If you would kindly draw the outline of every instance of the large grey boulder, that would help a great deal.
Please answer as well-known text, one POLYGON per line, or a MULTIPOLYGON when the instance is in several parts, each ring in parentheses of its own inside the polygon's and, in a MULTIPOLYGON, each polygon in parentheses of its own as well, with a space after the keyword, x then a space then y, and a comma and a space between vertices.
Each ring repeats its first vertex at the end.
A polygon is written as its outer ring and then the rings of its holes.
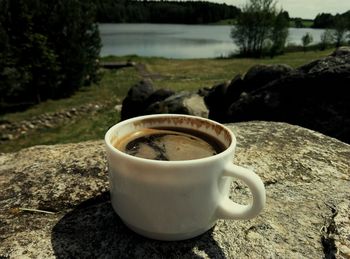
POLYGON ((147 108, 148 107, 154 103, 162 101, 171 96, 175 94, 176 93, 172 90, 163 88, 161 88, 156 90, 145 100, 145 104, 147 108))
POLYGON ((125 98, 122 103, 121 115, 121 119, 123 120, 140 115, 141 115, 146 108, 147 108, 146 101, 151 95, 154 91, 153 83, 149 80, 142 80, 130 88, 125 98))
POLYGON ((181 114, 185 114, 203 117, 208 119, 208 109, 205 104, 203 96, 195 93, 191 93, 186 91, 184 91, 175 94, 161 101, 156 102, 152 104, 146 109, 145 114, 161 114, 168 113, 181 114))
POLYGON ((328 72, 333 70, 333 68, 343 67, 347 67, 349 70, 350 64, 350 47, 341 47, 337 49, 331 54, 331 55, 314 61, 310 63, 300 67, 298 70, 304 73, 313 73, 328 72))
POLYGON ((132 117, 149 114, 162 114, 166 113, 185 114, 198 116, 208 118, 209 111, 204 101, 204 96, 198 93, 191 93, 187 91, 184 91, 176 93, 169 89, 160 89, 154 90, 152 85, 146 81, 142 81, 130 88, 127 96, 123 101, 121 112, 121 119, 124 120, 132 117))
POLYGON ((245 86, 245 90, 246 92, 250 92, 251 90, 255 90, 261 87, 270 82, 281 78, 294 71, 294 69, 288 65, 284 64, 273 64, 271 65, 259 64, 250 68, 244 77, 245 86))
MULTIPOLYGON (((128 230, 114 212, 109 201, 107 170, 103 141, 92 141, 75 144, 48 146, 37 146, 14 153, 0 155, 0 258, 176 258, 350 258, 350 172, 349 168, 350 146, 337 140, 303 128, 283 123, 263 122, 248 122, 227 125, 236 133, 238 143, 234 160, 236 164, 253 169, 264 181, 267 192, 267 204, 263 212, 255 219, 244 221, 219 220, 215 227, 203 235, 191 240, 176 242, 160 242, 141 237, 128 230)), ((238 202, 247 202, 249 193, 245 186, 235 180, 232 186, 232 198, 238 202)))
POLYGON ((227 96, 227 90, 229 85, 233 85, 233 81, 238 88, 240 88, 236 85, 242 86, 242 79, 240 75, 238 75, 230 82, 226 82, 218 84, 214 86, 208 91, 204 97, 204 100, 206 105, 209 109, 209 118, 211 118, 217 121, 224 122, 226 122, 225 121, 227 117, 227 112, 229 105, 233 102, 227 96))
POLYGON ((279 64, 267 65, 259 64, 250 68, 244 77, 240 75, 236 75, 230 82, 226 82, 213 86, 212 88, 205 97, 205 101, 209 109, 209 118, 222 122, 227 122, 231 121, 229 111, 229 107, 243 95, 258 90, 270 82, 276 80, 280 79, 294 72, 293 68, 284 64, 279 64))

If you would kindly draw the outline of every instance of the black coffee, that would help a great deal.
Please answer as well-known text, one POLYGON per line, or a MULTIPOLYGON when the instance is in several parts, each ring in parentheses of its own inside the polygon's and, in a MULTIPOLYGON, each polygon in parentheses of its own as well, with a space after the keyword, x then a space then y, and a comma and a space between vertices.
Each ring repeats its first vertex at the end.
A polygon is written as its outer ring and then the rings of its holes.
POLYGON ((130 155, 148 159, 169 161, 188 160, 197 159, 212 156, 221 152, 225 149, 224 145, 214 138, 206 134, 193 130, 178 128, 147 128, 130 134, 126 136, 114 145, 116 148, 130 155))

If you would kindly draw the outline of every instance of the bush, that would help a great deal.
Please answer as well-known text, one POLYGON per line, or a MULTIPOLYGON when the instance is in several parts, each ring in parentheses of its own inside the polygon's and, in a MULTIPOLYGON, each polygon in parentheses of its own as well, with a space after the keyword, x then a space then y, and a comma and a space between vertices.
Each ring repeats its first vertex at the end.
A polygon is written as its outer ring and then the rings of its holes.
POLYGON ((0 0, 0 105, 3 107, 10 104, 29 103, 37 103, 50 98, 54 99, 68 96, 82 86, 97 80, 98 59, 101 46, 99 34, 95 18, 95 7, 90 1, 62 0, 55 1, 43 0, 39 1, 33 0, 0 0))
POLYGON ((313 42, 313 38, 311 34, 309 33, 305 33, 307 34, 303 35, 301 41, 302 39, 302 43, 304 50, 305 51, 306 51, 306 47, 312 43, 313 42))
POLYGON ((320 45, 320 50, 324 50, 328 48, 333 45, 334 38, 333 37, 333 33, 330 29, 326 29, 321 35, 320 40, 319 47, 320 45))
POLYGON ((345 43, 345 39, 349 25, 347 20, 345 16, 335 16, 334 23, 334 34, 333 36, 335 41, 336 47, 339 47, 345 43))
POLYGON ((231 31, 231 36, 238 47, 239 47, 241 56, 245 56, 260 57, 269 54, 274 55, 283 52, 284 46, 288 35, 289 17, 288 13, 283 11, 277 12, 274 1, 272 0, 250 0, 248 4, 244 6, 240 15, 238 16, 236 24, 231 31))

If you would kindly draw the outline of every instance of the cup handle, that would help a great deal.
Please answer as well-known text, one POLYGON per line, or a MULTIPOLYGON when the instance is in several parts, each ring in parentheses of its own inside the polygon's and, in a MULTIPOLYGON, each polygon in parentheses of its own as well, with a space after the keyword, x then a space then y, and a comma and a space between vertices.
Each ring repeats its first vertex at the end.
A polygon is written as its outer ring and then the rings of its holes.
POLYGON ((266 201, 266 197, 265 188, 263 183, 259 176, 252 171, 248 169, 235 165, 232 163, 228 163, 224 170, 223 176, 227 176, 237 178, 245 183, 251 191, 253 199, 251 204, 247 205, 242 205, 234 202, 228 197, 224 197, 219 204, 217 212, 217 217, 221 219, 250 219, 256 217, 262 210, 264 206, 266 201))

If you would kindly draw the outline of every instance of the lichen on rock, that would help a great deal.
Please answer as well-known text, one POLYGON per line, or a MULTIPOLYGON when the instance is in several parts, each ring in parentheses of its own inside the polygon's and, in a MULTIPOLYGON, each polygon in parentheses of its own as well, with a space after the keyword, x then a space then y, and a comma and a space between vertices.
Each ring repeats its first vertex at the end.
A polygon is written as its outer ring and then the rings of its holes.
MULTIPOLYGON (((163 242, 147 239, 135 234, 126 227, 114 212, 109 201, 107 168, 103 141, 93 141, 71 144, 31 147, 12 154, 0 154, 0 258, 16 258, 20 257, 39 258, 84 258, 88 257, 119 258, 279 258, 318 258, 349 257, 350 241, 348 237, 350 230, 349 220, 350 208, 350 173, 349 169, 350 145, 316 132, 288 124, 282 123, 256 121, 231 124, 226 125, 237 134, 237 145, 234 163, 254 170, 264 181, 267 192, 267 203, 263 212, 255 219, 244 221, 219 220, 215 227, 206 233, 194 239, 178 242, 163 242)), ((245 185, 235 180, 231 187, 231 198, 238 202, 248 202, 249 192, 245 185)))

